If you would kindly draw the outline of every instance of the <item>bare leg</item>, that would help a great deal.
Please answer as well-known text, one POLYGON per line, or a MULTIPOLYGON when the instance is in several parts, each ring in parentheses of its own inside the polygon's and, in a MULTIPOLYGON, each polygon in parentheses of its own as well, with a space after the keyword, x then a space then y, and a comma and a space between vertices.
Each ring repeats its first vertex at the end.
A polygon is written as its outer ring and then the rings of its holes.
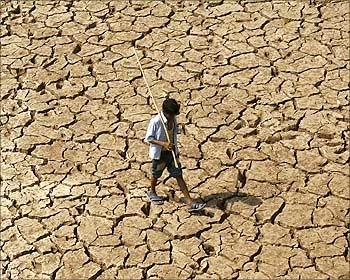
POLYGON ((156 193, 155 186, 156 188, 157 182, 157 178, 153 177, 151 177, 150 182, 151 182, 150 186, 151 188, 151 192, 156 193))
POLYGON ((192 200, 189 193, 188 189, 184 180, 182 176, 178 176, 180 177, 176 177, 177 182, 180 188, 180 189, 184 195, 185 197, 186 203, 190 205, 192 202, 192 200))

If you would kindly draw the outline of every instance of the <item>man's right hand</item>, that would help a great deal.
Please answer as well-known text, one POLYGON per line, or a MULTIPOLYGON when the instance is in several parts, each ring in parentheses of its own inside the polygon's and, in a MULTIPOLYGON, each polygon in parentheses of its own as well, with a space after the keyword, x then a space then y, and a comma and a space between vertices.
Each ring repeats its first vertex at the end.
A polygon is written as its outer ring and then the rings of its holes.
POLYGON ((166 150, 171 151, 173 148, 173 144, 170 142, 163 142, 163 145, 162 145, 166 150))

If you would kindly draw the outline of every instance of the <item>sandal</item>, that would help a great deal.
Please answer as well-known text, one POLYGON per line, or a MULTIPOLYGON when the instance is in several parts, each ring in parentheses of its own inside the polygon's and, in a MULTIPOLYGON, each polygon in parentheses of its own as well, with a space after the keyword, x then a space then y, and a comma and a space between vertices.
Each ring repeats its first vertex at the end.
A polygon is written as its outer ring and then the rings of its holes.
POLYGON ((193 201, 191 204, 190 208, 188 208, 189 213, 190 212, 194 212, 202 210, 206 205, 205 203, 201 203, 193 201))
POLYGON ((164 203, 164 202, 163 198, 159 196, 156 193, 150 192, 146 194, 148 195, 147 196, 149 200, 155 204, 159 205, 164 203))

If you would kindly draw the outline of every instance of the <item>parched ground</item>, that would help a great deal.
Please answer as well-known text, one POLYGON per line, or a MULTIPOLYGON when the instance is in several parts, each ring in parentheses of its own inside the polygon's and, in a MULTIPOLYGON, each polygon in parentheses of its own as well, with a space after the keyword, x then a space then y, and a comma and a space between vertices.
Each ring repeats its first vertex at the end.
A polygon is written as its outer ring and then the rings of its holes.
POLYGON ((349 46, 349 3, 345 1, 134 1, 57 1, 1 1, 1 239, 1 279, 134 279, 147 278, 182 279, 349 279, 350 208, 349 187, 349 46), (201 197, 209 205, 201 215, 190 215, 179 201, 181 195, 174 181, 165 174, 158 190, 170 199, 162 206, 152 205, 144 199, 150 171, 148 147, 143 141, 149 119, 155 113, 133 53, 132 43, 136 48, 159 107, 166 95, 179 99, 182 111, 178 121, 184 125, 179 140, 184 176, 194 197, 201 197))

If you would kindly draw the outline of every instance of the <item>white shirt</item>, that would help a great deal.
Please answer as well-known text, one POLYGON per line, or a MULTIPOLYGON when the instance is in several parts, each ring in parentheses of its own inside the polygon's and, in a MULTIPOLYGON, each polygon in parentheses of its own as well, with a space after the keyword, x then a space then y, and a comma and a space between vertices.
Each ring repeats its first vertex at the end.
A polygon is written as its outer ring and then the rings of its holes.
MULTIPOLYGON (((168 122, 168 121, 162 111, 160 113, 155 116, 150 120, 144 141, 150 144, 149 155, 151 159, 160 159, 161 152, 162 150, 162 146, 156 144, 150 143, 150 141, 155 140, 167 142, 168 141, 167 139, 165 130, 161 121, 160 116, 161 115, 163 121, 166 126, 168 122)), ((177 124, 176 117, 174 117, 173 130, 174 134, 173 132, 174 139, 170 142, 174 143, 175 151, 176 154, 178 154, 177 139, 177 135, 179 132, 177 124)))

